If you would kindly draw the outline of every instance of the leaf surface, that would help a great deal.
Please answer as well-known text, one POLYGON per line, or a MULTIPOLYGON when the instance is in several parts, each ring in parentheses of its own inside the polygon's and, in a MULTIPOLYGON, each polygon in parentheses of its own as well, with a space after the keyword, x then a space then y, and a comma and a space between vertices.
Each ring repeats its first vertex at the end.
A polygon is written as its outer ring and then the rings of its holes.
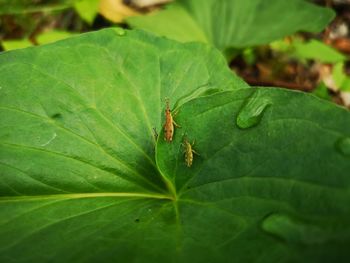
POLYGON ((239 262, 315 262, 335 260, 346 262, 350 240, 349 179, 349 153, 350 115, 348 111, 305 94, 266 88, 250 89, 227 68, 225 60, 217 51, 200 44, 181 44, 136 31, 109 29, 63 40, 49 45, 2 53, 0 61, 0 262, 230 262, 233 258, 239 262), (174 117, 181 128, 176 128, 173 143, 166 143, 161 132, 164 121, 165 98, 170 98, 171 108, 178 112, 174 117), (181 143, 185 137, 194 142, 193 148, 200 154, 195 155, 192 168, 186 167, 181 143), (154 126, 160 134, 156 143, 153 132, 154 126))
POLYGON ((176 120, 181 126, 181 132, 170 145, 159 140, 157 147, 157 163, 162 174, 176 185, 179 215, 184 239, 182 245, 192 252, 197 247, 197 257, 203 256, 203 260, 227 262, 228 258, 234 258, 239 262, 329 262, 333 260, 344 262, 349 255, 346 248, 350 243, 350 210, 347 203, 350 199, 350 178, 348 172, 350 168, 349 143, 350 126, 348 121, 350 116, 347 110, 339 108, 307 94, 272 88, 258 88, 224 92, 192 100, 180 108, 176 120), (188 139, 197 154, 193 155, 193 164, 189 169, 186 165, 183 142, 188 139), (249 253, 250 250, 259 250, 259 254, 249 253))

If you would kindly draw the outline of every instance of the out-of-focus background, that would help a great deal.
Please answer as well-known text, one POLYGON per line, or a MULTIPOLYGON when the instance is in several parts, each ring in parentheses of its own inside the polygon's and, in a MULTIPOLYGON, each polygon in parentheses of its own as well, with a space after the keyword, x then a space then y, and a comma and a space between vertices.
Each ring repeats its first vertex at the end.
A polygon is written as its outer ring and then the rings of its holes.
POLYGON ((218 48, 226 58, 229 66, 249 84, 255 86, 273 86, 310 92, 321 98, 350 108, 350 0, 300 0, 282 1, 278 0, 264 1, 259 0, 233 1, 221 0, 213 6, 213 0, 179 0, 175 2, 170 0, 0 0, 0 51, 6 51, 30 46, 46 44, 82 33, 109 27, 139 28, 183 42, 200 41, 218 48), (335 14, 323 7, 331 8, 335 14), (326 24, 321 24, 329 20, 326 24))

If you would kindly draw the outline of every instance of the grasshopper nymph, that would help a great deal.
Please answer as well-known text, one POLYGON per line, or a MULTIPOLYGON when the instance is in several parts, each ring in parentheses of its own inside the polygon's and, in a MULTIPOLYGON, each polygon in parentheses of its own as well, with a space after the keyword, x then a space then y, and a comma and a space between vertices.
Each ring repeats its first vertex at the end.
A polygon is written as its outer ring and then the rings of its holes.
POLYGON ((164 138, 167 142, 171 142, 173 138, 174 132, 174 126, 179 127, 180 127, 174 120, 171 112, 169 104, 169 100, 167 98, 166 103, 165 115, 164 134, 164 138))
POLYGON ((182 144, 184 148, 185 160, 187 167, 191 167, 193 162, 193 154, 195 154, 200 155, 192 148, 194 144, 194 142, 191 144, 186 138, 182 144))

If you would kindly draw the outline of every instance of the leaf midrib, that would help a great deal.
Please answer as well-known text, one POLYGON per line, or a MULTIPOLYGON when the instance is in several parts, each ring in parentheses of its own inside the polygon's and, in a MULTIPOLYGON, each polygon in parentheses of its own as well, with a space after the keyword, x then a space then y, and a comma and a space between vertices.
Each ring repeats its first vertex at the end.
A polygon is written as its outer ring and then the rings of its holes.
POLYGON ((138 198, 163 199, 174 200, 173 196, 154 193, 128 192, 102 192, 100 193, 85 193, 63 194, 41 195, 16 196, 4 196, 0 197, 0 202, 15 201, 27 201, 45 199, 75 199, 92 198, 115 197, 127 197, 138 198))

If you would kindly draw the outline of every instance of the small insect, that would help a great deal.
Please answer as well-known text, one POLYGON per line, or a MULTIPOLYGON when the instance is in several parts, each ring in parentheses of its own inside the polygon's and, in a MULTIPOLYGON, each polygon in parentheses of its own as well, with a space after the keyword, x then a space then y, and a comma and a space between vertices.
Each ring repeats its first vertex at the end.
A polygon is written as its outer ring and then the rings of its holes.
POLYGON ((151 128, 153 129, 153 136, 155 141, 157 141, 158 137, 158 135, 157 131, 155 127, 151 128))
POLYGON ((193 154, 195 154, 200 155, 192 148, 194 144, 194 142, 191 144, 186 138, 182 144, 184 148, 185 160, 187 167, 191 167, 193 162, 193 154))
POLYGON ((171 142, 173 138, 174 132, 174 126, 179 127, 180 127, 174 120, 171 112, 169 104, 169 100, 167 98, 166 103, 165 115, 164 134, 164 140, 168 141, 166 142, 171 142))

